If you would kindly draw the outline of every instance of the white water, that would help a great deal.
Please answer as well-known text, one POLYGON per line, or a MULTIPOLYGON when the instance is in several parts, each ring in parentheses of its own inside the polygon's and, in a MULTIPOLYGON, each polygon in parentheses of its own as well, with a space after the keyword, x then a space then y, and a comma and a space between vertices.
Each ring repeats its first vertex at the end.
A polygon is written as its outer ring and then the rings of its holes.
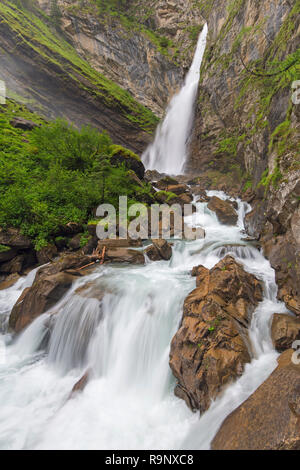
MULTIPOLYGON (((285 306, 277 301, 274 274, 268 262, 257 249, 243 241, 243 216, 250 209, 247 204, 239 202, 239 221, 236 227, 227 227, 220 224, 215 215, 207 209, 207 204, 198 204, 193 222, 206 228, 206 239, 192 242, 175 241, 172 260, 150 263, 143 267, 127 267, 109 266, 99 267, 90 277, 79 279, 62 301, 55 308, 55 314, 51 317, 50 312, 41 316, 13 343, 7 346, 5 363, 0 366, 0 448, 5 449, 206 449, 225 417, 253 392, 275 368, 277 356, 270 341, 270 322, 273 312, 286 312, 285 306), (201 418, 189 410, 183 401, 174 396, 174 382, 168 364, 170 342, 178 327, 181 317, 184 298, 195 286, 195 279, 190 276, 192 266, 202 264, 210 269, 229 251, 250 271, 264 281, 265 297, 253 316, 250 335, 255 356, 240 379, 228 388, 201 418), (102 300, 80 297, 74 293, 75 289, 88 281, 94 281, 96 293, 106 292, 102 300), (92 377, 83 392, 68 400, 72 387, 89 367, 92 377), (40 345, 51 331, 51 340, 46 350, 40 350, 40 345), (228 244, 241 243, 241 247, 223 248, 228 244)), ((20 287, 32 283, 33 275, 0 294, 1 316, 6 316, 20 292, 20 287)))
POLYGON ((184 85, 178 94, 173 97, 168 107, 164 121, 158 127, 154 141, 143 154, 142 159, 147 169, 154 169, 160 172, 177 175, 183 172, 187 156, 187 141, 189 137, 194 117, 194 107, 200 76, 200 69, 205 49, 208 28, 206 23, 199 38, 192 65, 186 77, 184 85))

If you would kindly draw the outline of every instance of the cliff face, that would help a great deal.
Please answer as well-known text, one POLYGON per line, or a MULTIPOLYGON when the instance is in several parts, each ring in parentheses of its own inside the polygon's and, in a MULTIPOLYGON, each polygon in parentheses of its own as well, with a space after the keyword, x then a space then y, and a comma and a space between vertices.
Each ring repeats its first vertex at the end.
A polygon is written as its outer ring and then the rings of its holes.
POLYGON ((300 251, 299 208, 300 186, 299 127, 300 106, 292 102, 292 83, 300 77, 299 25, 300 1, 274 0, 266 2, 251 0, 241 0, 233 2, 227 0, 217 1, 199 1, 201 14, 207 19, 209 31, 207 47, 202 69, 202 75, 196 111, 196 118, 190 145, 190 158, 188 169, 206 175, 207 179, 215 184, 222 179, 226 182, 224 188, 231 190, 233 186, 241 191, 241 195, 250 197, 254 210, 247 216, 246 225, 249 233, 260 239, 267 255, 276 271, 279 288, 279 295, 295 313, 300 314, 300 251))
POLYGON ((179 88, 192 58, 199 29, 202 24, 199 11, 192 8, 193 2, 173 1, 132 1, 123 6, 124 2, 111 2, 91 0, 57 0, 55 16, 52 0, 30 0, 10 1, 6 0, 0 4, 1 70, 1 79, 6 81, 9 96, 24 100, 26 104, 50 118, 62 116, 78 125, 89 124, 109 132, 114 141, 141 153, 151 140, 151 136, 171 97, 179 88), (115 9, 110 4, 117 4, 115 9))

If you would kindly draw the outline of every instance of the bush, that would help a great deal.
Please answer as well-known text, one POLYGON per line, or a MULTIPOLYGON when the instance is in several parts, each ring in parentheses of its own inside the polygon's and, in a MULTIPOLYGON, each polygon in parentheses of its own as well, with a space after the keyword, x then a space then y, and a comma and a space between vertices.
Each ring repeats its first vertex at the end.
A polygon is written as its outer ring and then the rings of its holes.
POLYGON ((141 188, 128 177, 128 171, 124 165, 113 167, 109 164, 113 148, 111 139, 105 132, 101 133, 87 126, 79 130, 61 119, 49 124, 45 123, 36 116, 15 105, 10 104, 6 107, 0 107, 0 226, 21 228, 22 233, 32 238, 37 250, 46 245, 60 234, 60 227, 71 221, 85 224, 92 217, 94 209, 103 202, 112 203, 117 209, 119 195, 127 195, 130 203, 135 202, 149 190, 146 184, 141 188), (25 117, 41 124, 39 128, 26 132, 12 127, 9 123, 11 117, 16 115, 25 117))

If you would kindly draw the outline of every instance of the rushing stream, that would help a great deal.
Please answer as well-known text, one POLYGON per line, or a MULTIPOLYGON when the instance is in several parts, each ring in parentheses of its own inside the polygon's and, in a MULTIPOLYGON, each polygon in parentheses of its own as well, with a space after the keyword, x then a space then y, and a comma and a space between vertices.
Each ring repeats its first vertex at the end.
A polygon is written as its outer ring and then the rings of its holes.
MULTIPOLYGON (((206 239, 190 242, 175 240, 172 259, 168 261, 149 262, 143 267, 100 266, 89 276, 79 279, 61 302, 53 309, 56 313, 51 317, 49 313, 41 316, 11 345, 9 335, 3 336, 7 341, 5 360, 0 366, 0 448, 19 449, 71 448, 80 449, 190 449, 209 448, 210 442, 224 418, 262 383, 276 366, 277 355, 272 347, 269 324, 273 312, 286 312, 285 306, 277 301, 274 273, 268 262, 258 250, 243 240, 243 217, 250 207, 239 200, 239 220, 236 228, 221 225, 205 203, 198 204, 193 223, 206 228, 206 239), (229 252, 249 270, 264 281, 264 300, 257 309, 253 317, 250 336, 256 355, 242 377, 227 389, 202 417, 189 411, 184 402, 173 395, 174 381, 168 365, 170 342, 178 327, 181 317, 184 298, 195 286, 195 279, 190 276, 191 267, 201 264, 211 268, 229 252), (68 400, 72 387, 87 369, 91 369, 91 379, 83 392, 68 400), (74 292, 87 281, 92 283, 93 298, 84 297, 74 292), (45 350, 39 348, 51 328, 51 339, 45 350), (240 244, 240 247, 226 248, 228 244, 240 244)), ((7 316, 22 288, 31 284, 35 276, 32 272, 28 277, 0 294, 2 318, 7 316)))

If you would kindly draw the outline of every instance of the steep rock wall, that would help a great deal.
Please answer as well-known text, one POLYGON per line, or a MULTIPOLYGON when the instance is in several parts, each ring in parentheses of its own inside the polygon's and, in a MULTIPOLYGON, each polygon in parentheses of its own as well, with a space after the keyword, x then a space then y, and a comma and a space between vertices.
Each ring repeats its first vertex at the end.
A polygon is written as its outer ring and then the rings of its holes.
POLYGON ((198 2, 201 13, 208 20, 209 34, 203 66, 196 111, 196 118, 190 145, 190 159, 187 170, 203 174, 216 185, 223 177, 228 183, 228 191, 238 180, 241 195, 250 195, 254 210, 247 218, 246 225, 249 233, 261 240, 266 253, 275 269, 279 286, 279 295, 295 313, 300 314, 300 289, 299 184, 300 175, 299 130, 300 105, 292 102, 292 83, 300 78, 300 24, 300 1, 274 0, 267 2, 252 0, 222 1, 204 0, 198 2))

